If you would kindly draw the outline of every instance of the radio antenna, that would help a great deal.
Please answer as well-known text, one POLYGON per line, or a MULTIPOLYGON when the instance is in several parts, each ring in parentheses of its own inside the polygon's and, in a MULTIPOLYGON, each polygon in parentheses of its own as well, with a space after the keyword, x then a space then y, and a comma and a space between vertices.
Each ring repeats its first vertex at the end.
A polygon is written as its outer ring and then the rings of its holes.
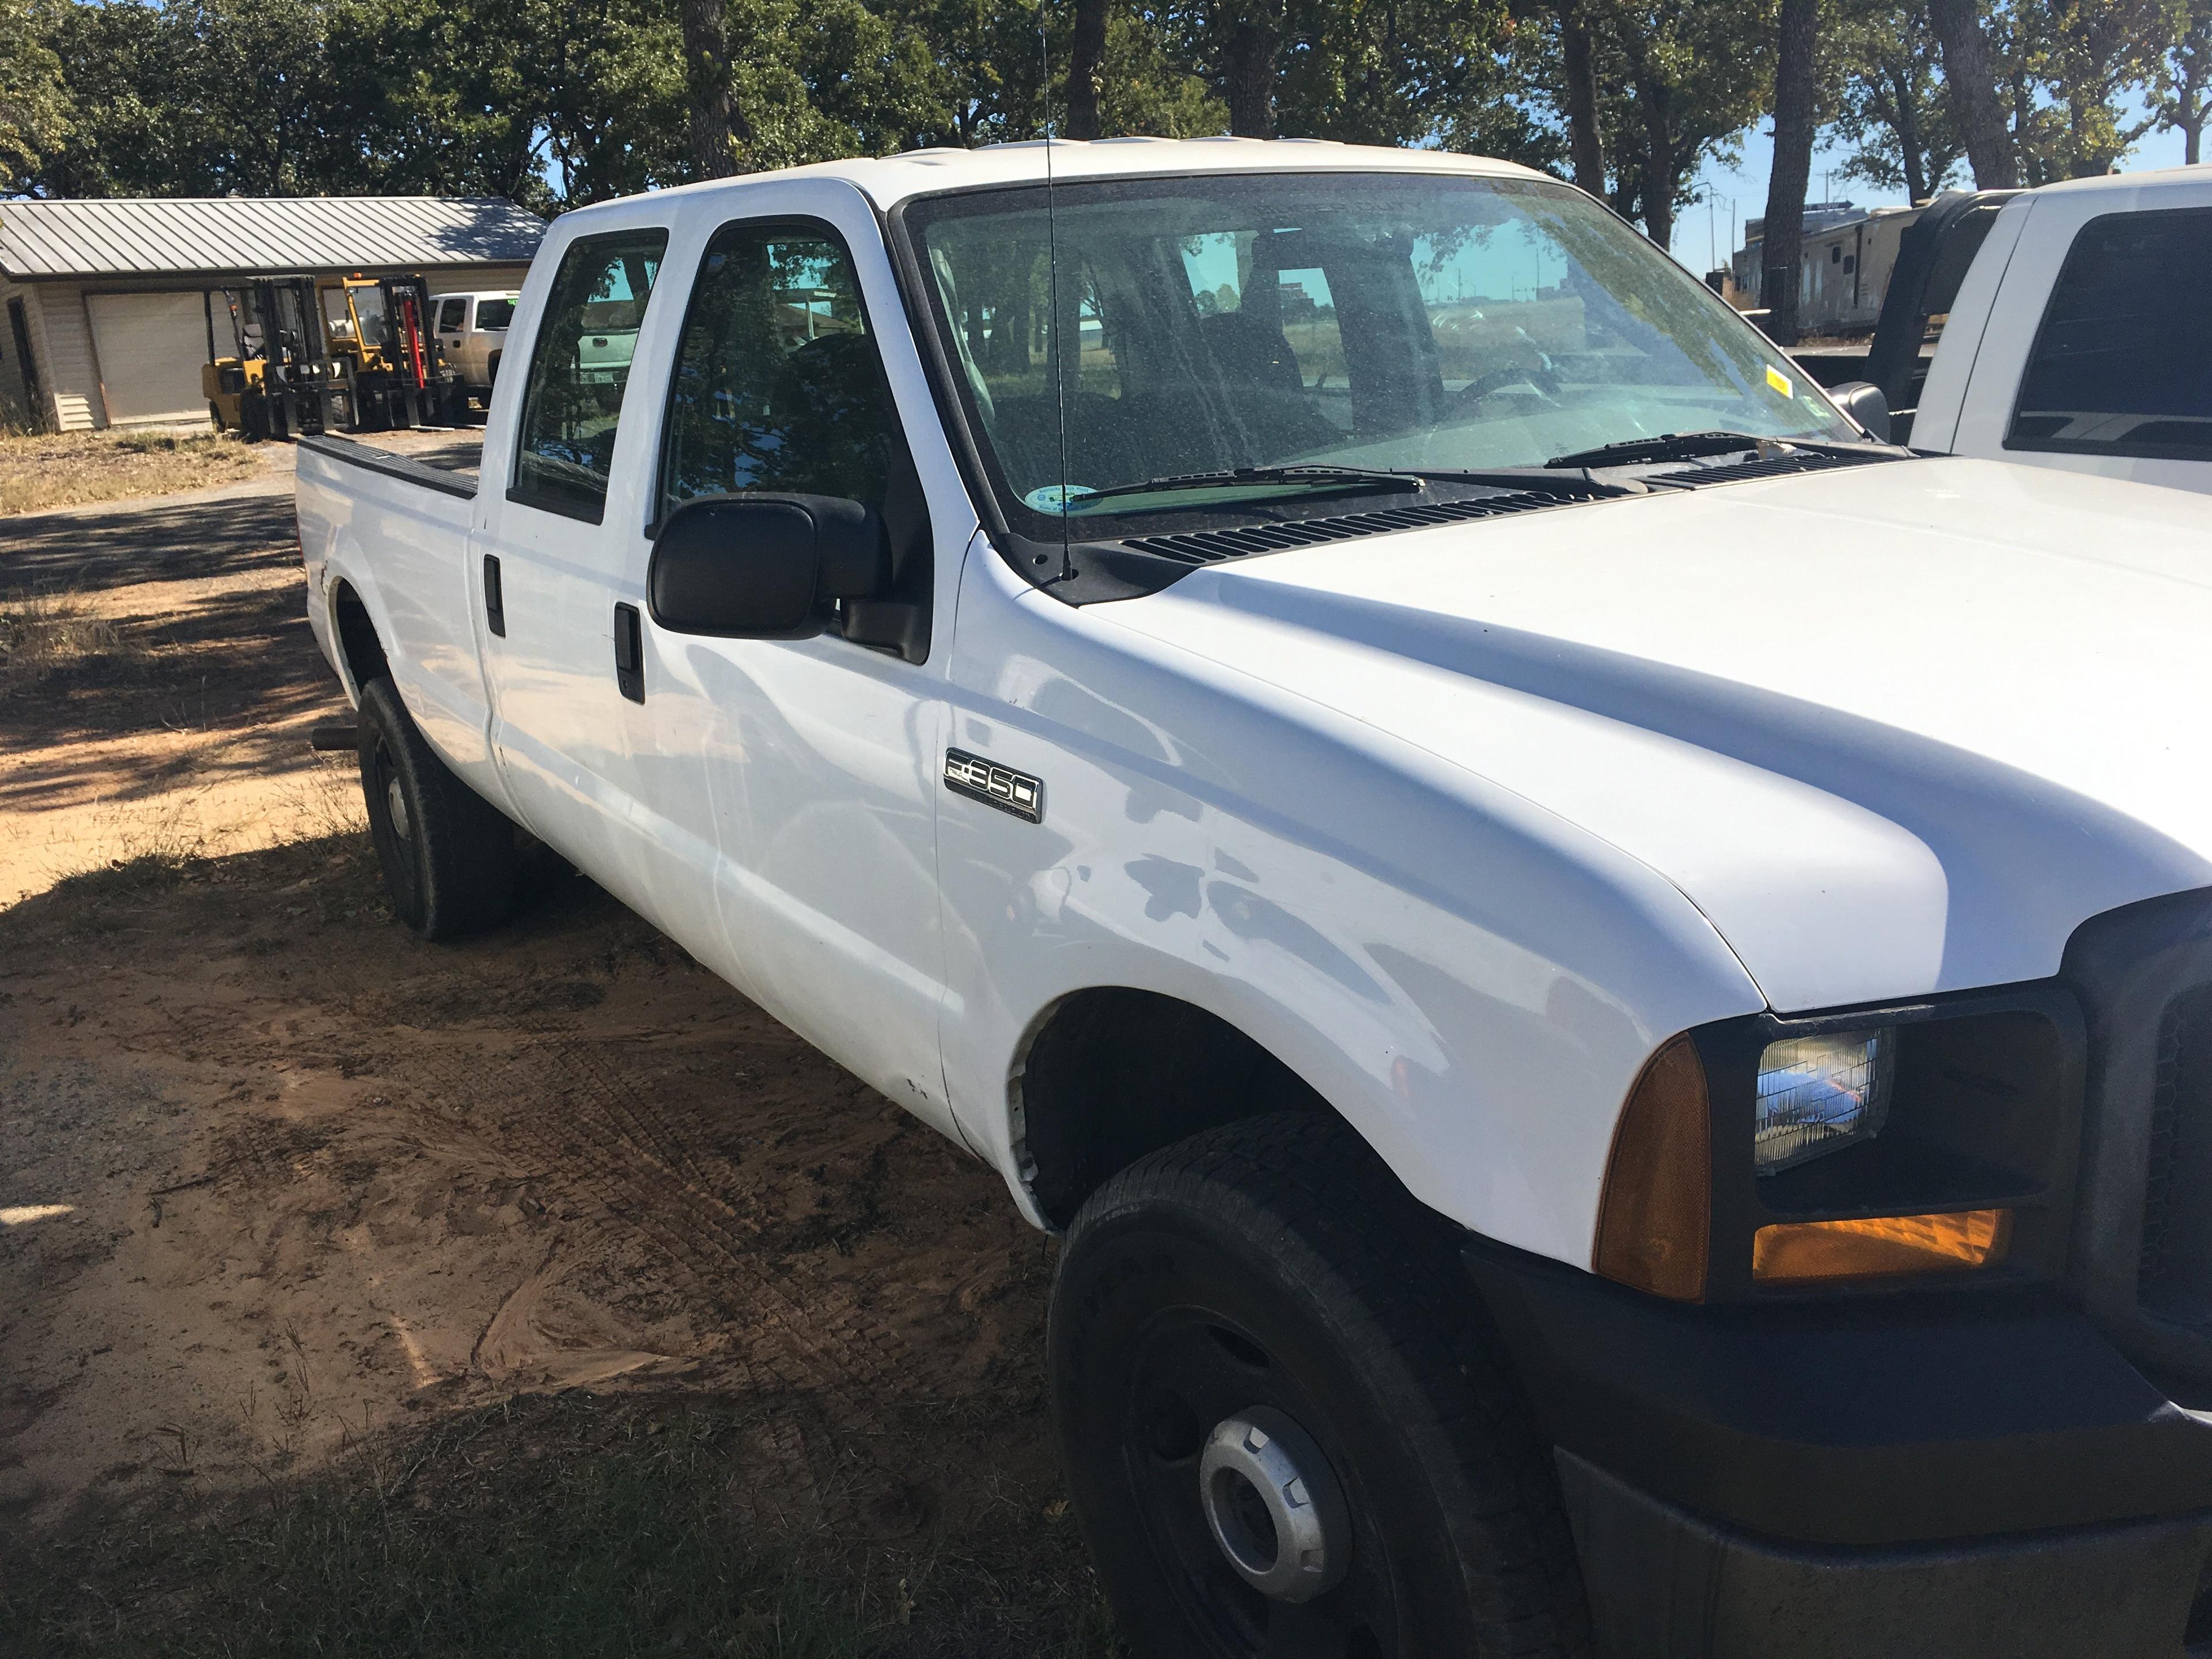
MULTIPOLYGON (((1052 80, 1047 20, 1049 0, 1039 0, 1037 16, 1041 70, 1040 92, 1044 140, 1048 247, 1048 360, 1052 368, 1058 430, 1059 485, 1057 496, 1062 557, 1060 571, 1054 581, 1071 581, 1077 574, 1073 565, 1068 509, 1067 411, 1065 383, 1066 347, 1061 337, 1062 315, 1059 291, 1060 264, 1057 249, 1054 147, 1055 137, 1052 115, 1052 80)), ((1079 319, 1076 335, 1079 371, 1080 328, 1079 319)))

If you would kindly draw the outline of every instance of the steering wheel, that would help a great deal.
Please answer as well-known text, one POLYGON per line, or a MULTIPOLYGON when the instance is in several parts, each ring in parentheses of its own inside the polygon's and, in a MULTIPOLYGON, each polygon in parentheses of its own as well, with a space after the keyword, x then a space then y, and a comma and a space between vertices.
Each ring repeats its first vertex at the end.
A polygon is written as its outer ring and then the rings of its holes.
POLYGON ((1556 402, 1563 388, 1560 378, 1546 357, 1534 365, 1511 364, 1487 372, 1466 385, 1456 396, 1462 404, 1473 404, 1510 386, 1528 384, 1547 398, 1556 402))

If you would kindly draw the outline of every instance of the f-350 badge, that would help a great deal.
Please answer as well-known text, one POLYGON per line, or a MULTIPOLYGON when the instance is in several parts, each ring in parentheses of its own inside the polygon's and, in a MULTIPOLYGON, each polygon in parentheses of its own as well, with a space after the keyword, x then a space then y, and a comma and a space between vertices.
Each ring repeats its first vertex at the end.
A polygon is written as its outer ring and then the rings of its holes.
POLYGON ((1040 780, 962 750, 947 749, 944 776, 947 789, 995 807, 1032 823, 1042 823, 1042 787, 1040 780))

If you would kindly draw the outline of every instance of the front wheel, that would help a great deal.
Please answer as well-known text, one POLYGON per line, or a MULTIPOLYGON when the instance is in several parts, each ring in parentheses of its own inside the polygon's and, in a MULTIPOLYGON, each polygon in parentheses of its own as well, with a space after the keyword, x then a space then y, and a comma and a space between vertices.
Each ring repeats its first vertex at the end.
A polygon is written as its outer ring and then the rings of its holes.
POLYGON ((481 930, 504 920, 513 908, 519 867, 514 825, 451 772, 422 737, 390 678, 379 677, 361 688, 358 754, 368 821, 389 897, 398 916, 428 940, 445 940, 481 930))
POLYGON ((1143 1159, 1092 1195, 1070 1230, 1054 1289, 1048 1343, 1056 1425, 1070 1489, 1125 1641, 1152 1659, 1425 1659, 1425 1656, 1584 1656, 1589 1649, 1580 1579, 1557 1489, 1493 1331, 1455 1259, 1450 1224, 1414 1203, 1358 1136, 1335 1120, 1288 1113, 1229 1125, 1143 1159))

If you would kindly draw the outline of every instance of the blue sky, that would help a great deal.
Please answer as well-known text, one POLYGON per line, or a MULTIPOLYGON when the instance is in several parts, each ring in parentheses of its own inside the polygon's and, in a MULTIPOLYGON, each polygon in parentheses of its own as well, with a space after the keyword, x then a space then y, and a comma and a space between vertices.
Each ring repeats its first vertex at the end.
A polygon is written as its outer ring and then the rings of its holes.
MULTIPOLYGON (((1680 210, 1671 249, 1680 262, 1700 273, 1726 261, 1732 248, 1741 245, 1742 220, 1763 214, 1771 157, 1771 138, 1763 125, 1745 137, 1741 161, 1733 169, 1708 162, 1698 181, 1712 204, 1703 202, 1680 210), (1734 241, 1729 239, 1732 203, 1737 231, 1734 241)), ((1883 191, 1856 179, 1845 180, 1839 176, 1849 151, 1841 149, 1816 151, 1811 173, 1812 200, 1850 200, 1863 207, 1905 204, 1903 191, 1883 191), (1824 168, 1838 175, 1824 181, 1824 168)), ((2179 166, 2183 161, 2183 137, 2177 131, 2154 131, 2146 136, 2120 163, 2123 172, 2179 166)))

